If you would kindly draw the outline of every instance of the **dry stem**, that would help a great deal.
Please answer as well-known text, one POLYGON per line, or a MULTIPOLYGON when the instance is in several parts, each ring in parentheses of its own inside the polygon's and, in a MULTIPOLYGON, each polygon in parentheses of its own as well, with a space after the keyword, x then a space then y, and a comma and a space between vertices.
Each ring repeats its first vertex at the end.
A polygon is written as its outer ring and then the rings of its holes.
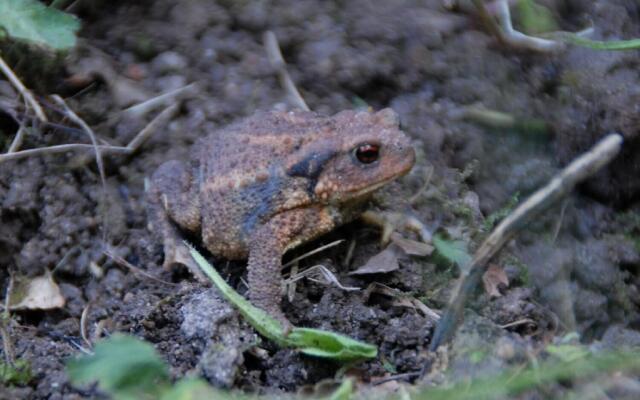
POLYGON ((11 273, 5 296, 4 309, 0 318, 0 335, 2 338, 4 358, 6 363, 13 366, 15 361, 15 356, 13 346, 13 342, 10 333, 11 316, 10 313, 10 302, 14 284, 14 278, 11 273))
POLYGON ((436 329, 429 347, 430 351, 436 351, 440 345, 446 343, 451 339, 460 320, 464 306, 469 295, 478 284, 490 259, 510 240, 536 216, 570 193, 578 183, 592 175, 610 162, 620 151, 623 140, 622 136, 618 134, 610 134, 596 144, 593 148, 576 159, 555 176, 548 184, 534 193, 500 223, 478 249, 469 265, 462 268, 463 274, 452 296, 452 300, 436 329))
POLYGON ((22 144, 26 130, 23 125, 21 125, 18 130, 8 150, 8 153, 13 153, 18 151, 22 144))
POLYGON ((9 80, 19 92, 23 97, 28 104, 32 107, 37 117, 42 121, 47 121, 47 118, 40 105, 35 99, 32 94, 24 85, 15 74, 11 69, 5 62, 0 55, 0 69, 9 80))
MULTIPOLYGON (((135 136, 127 146, 98 145, 97 148, 101 154, 120 155, 130 155, 136 152, 140 147, 157 129, 161 125, 167 121, 177 110, 179 107, 175 104, 166 108, 151 121, 135 136)), ((20 159, 32 156, 39 155, 62 153, 73 151, 84 151, 92 149, 95 151, 96 147, 92 144, 73 143, 69 144, 56 145, 42 148, 38 148, 0 154, 0 163, 7 161, 20 159)))
POLYGON ((278 72, 280 83, 287 93, 294 105, 296 107, 306 111, 311 110, 308 106, 297 89, 290 76, 286 68, 286 64, 284 60, 275 34, 271 31, 267 31, 264 35, 265 46, 269 60, 272 65, 278 72))
POLYGON ((560 50, 564 48, 564 43, 559 41, 545 39, 527 35, 514 29, 512 23, 508 0, 497 0, 495 3, 495 14, 501 26, 497 27, 490 15, 483 2, 479 0, 474 0, 473 3, 479 11, 481 18, 490 31, 491 34, 495 36, 498 41, 515 48, 531 50, 542 52, 550 52, 560 50))

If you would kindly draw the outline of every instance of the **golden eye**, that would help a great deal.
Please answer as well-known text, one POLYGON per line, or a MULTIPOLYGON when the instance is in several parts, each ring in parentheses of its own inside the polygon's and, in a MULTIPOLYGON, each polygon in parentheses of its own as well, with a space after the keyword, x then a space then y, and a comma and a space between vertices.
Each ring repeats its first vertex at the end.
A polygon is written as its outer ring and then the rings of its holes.
POLYGON ((356 157, 361 163, 366 164, 370 164, 376 161, 379 157, 379 152, 380 148, 378 145, 365 143, 360 145, 355 149, 355 153, 356 157))

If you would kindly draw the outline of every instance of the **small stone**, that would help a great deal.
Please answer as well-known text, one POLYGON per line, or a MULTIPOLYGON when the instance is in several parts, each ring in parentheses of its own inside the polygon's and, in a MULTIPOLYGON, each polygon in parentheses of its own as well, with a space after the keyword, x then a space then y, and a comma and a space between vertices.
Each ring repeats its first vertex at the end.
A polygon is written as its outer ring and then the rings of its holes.
POLYGON ((171 72, 181 71, 187 67, 187 62, 185 57, 178 53, 173 51, 167 51, 160 54, 156 57, 151 62, 153 70, 154 70, 161 74, 171 72))

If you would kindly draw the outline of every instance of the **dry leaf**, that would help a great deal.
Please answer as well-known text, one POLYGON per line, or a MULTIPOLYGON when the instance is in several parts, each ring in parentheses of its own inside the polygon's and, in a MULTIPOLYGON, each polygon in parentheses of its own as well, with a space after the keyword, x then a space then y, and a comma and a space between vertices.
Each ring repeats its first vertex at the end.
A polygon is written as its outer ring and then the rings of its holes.
POLYGON ((502 285, 508 288, 509 281, 504 269, 496 264, 490 264, 487 270, 483 275, 483 281, 485 290, 487 294, 491 297, 500 297, 501 295, 499 288, 502 285))
POLYGON ((424 256, 428 256, 433 252, 434 248, 432 245, 426 243, 405 238, 401 235, 397 233, 393 233, 391 236, 391 241, 396 245, 402 249, 407 255, 424 256))
POLYGON ((26 280, 18 280, 10 308, 12 310, 45 310, 59 308, 65 306, 65 300, 58 285, 54 281, 50 273, 26 280))
POLYGON ((349 275, 360 275, 392 272, 399 269, 399 266, 397 258, 397 254, 400 249, 394 244, 390 244, 386 249, 370 258, 367 262, 356 270, 349 273, 349 275))

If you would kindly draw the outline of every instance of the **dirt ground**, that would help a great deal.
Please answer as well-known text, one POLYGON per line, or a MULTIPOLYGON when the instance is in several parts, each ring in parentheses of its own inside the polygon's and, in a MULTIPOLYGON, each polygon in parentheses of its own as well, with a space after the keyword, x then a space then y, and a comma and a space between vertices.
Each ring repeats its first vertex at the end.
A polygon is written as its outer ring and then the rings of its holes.
MULTIPOLYGON (((261 342, 253 331, 212 289, 199 284, 186 270, 162 270, 162 247, 147 229, 143 181, 165 160, 188 158, 190 144, 208 132, 260 110, 291 108, 264 50, 262 35, 266 29, 276 33, 293 79, 312 110, 326 114, 359 107, 392 108, 399 113, 403 130, 412 138, 419 158, 413 172, 382 192, 377 206, 413 214, 433 232, 466 243, 470 253, 488 233, 493 215, 542 185, 560 168, 608 132, 621 132, 626 139, 624 151, 610 166, 530 226, 494 260, 510 281, 497 298, 478 291, 454 342, 448 348, 449 366, 440 379, 455 381, 519 365, 547 343, 576 331, 581 341, 607 347, 640 346, 640 159, 639 52, 600 52, 575 46, 554 54, 539 54, 501 47, 474 15, 446 10, 440 0, 260 1, 159 0, 135 2, 87 2, 76 10, 83 23, 80 46, 65 59, 60 72, 40 74, 18 59, 16 68, 39 94, 60 93, 74 110, 108 143, 126 144, 159 110, 138 118, 119 111, 146 98, 197 82, 170 121, 159 128, 134 156, 105 156, 107 185, 104 191, 92 155, 51 155, 0 164, 0 286, 5 292, 11 274, 31 278, 51 271, 67 303, 60 309, 15 311, 12 335, 16 357, 30 363, 34 376, 27 385, 3 388, 0 398, 65 399, 96 396, 95 388, 72 388, 64 371, 64 362, 86 345, 81 337, 81 317, 87 305, 86 324, 90 341, 117 331, 134 334, 152 343, 167 361, 175 378, 194 372, 216 386, 258 393, 295 392, 335 375, 336 365, 261 342), (509 114, 524 122, 511 128, 488 127, 468 118, 467 109, 479 106, 509 114), (104 255, 105 249, 138 268, 133 270, 104 255), (471 350, 486 349, 486 357, 469 362, 471 350), (418 193, 414 202, 403 201, 418 193)), ((406 300, 416 298, 434 310, 444 310, 459 271, 430 257, 401 256, 398 271, 365 275, 347 275, 382 250, 377 230, 356 221, 286 255, 285 260, 340 238, 346 242, 301 261, 300 269, 320 264, 335 273, 342 285, 363 288, 354 292, 308 280, 298 281, 292 301, 283 301, 284 310, 295 325, 330 329, 379 346, 380 356, 351 370, 363 383, 421 370, 436 321, 406 300), (346 257, 351 242, 356 241, 352 257, 346 257)), ((593 24, 597 40, 640 37, 640 3, 628 0, 546 1, 561 29, 574 31, 593 24)), ((27 138, 23 148, 87 141, 82 132, 51 126, 27 138)), ((244 262, 211 261, 239 292, 246 293, 244 262)), ((7 147, 18 126, 5 116, 0 121, 0 143, 7 147)), ((52 104, 46 112, 56 115, 52 104)))

